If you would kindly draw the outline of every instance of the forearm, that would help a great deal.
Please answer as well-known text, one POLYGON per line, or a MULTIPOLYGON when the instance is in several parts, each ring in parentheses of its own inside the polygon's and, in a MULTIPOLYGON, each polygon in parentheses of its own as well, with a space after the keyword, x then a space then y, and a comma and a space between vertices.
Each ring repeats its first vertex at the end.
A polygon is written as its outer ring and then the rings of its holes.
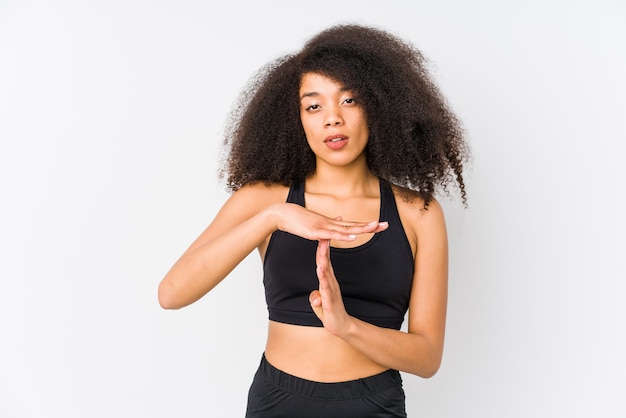
POLYGON ((161 282, 159 288, 159 301, 162 307, 169 309, 177 309, 193 303, 215 287, 253 250, 259 246, 275 229, 270 219, 271 215, 268 211, 263 211, 217 236, 209 241, 187 251, 173 266, 161 282))
POLYGON ((422 334, 405 332, 376 326, 350 316, 349 325, 345 334, 339 337, 374 361, 386 367, 414 374, 426 378, 433 376, 439 368, 441 361, 443 349, 443 343, 436 342, 422 334))

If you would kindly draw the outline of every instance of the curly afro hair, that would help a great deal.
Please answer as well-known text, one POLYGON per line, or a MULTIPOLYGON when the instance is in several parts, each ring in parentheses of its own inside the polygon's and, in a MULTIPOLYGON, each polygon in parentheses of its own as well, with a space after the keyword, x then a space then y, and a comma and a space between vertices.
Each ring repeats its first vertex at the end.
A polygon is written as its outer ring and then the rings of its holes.
POLYGON ((232 191, 254 182, 290 184, 297 180, 302 180, 315 171, 315 156, 309 147, 300 120, 299 88, 303 73, 318 73, 349 87, 355 94, 366 113, 370 132, 366 152, 368 167, 377 176, 406 189, 405 198, 419 194, 426 207, 440 188, 447 192, 450 185, 457 186, 465 204, 466 194, 462 171, 469 154, 460 123, 428 73, 424 56, 410 44, 383 30, 356 25, 339 25, 327 29, 310 39, 298 53, 285 55, 262 68, 250 81, 230 114, 225 133, 227 157, 219 176, 227 178, 227 188, 232 191))

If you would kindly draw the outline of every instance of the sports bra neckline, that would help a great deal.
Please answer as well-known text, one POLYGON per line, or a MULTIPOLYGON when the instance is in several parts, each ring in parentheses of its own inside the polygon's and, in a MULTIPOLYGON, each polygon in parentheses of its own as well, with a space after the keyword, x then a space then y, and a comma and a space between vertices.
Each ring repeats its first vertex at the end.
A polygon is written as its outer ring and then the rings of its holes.
MULTIPOLYGON (((333 252, 343 253, 363 250, 374 244, 381 234, 375 233, 368 240, 354 247, 340 247, 330 246, 330 250, 333 252)), ((385 192, 384 181, 379 178, 379 197, 378 202, 379 206, 378 215, 378 220, 380 223, 383 219, 383 213, 388 196, 385 192)), ((301 180, 296 189, 297 193, 295 197, 297 201, 295 202, 306 208, 305 191, 305 180, 301 180)))

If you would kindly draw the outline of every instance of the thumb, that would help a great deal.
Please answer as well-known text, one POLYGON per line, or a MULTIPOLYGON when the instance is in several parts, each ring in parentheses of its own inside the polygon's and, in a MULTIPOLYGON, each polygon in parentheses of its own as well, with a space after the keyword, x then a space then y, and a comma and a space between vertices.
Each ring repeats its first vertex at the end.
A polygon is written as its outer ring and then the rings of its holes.
POLYGON ((314 312, 319 319, 322 320, 323 315, 322 302, 321 293, 317 290, 313 290, 310 294, 309 298, 310 304, 314 312))

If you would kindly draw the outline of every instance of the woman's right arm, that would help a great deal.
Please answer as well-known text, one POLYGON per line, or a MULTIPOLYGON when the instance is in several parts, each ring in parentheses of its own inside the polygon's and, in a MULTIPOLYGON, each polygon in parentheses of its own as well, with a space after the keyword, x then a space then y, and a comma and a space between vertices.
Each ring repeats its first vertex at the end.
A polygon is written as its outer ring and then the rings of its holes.
POLYGON ((286 190, 282 193, 278 190, 261 185, 244 186, 244 187, 233 193, 204 232, 197 238, 172 267, 160 283, 158 291, 159 304, 166 309, 177 309, 188 305, 198 300, 223 280, 251 251, 259 246, 276 228, 271 219, 272 215, 268 207, 286 197, 286 190))
POLYGON ((216 286, 253 250, 260 247, 275 230, 279 229, 310 240, 329 239, 347 241, 354 240, 357 234, 379 232, 387 228, 387 224, 374 221, 369 223, 346 221, 339 219, 332 219, 306 209, 296 204, 285 203, 288 190, 285 186, 266 186, 262 184, 243 186, 230 197, 207 228, 191 245, 173 266, 160 283, 158 291, 159 304, 166 309, 178 309, 195 302, 216 286))

